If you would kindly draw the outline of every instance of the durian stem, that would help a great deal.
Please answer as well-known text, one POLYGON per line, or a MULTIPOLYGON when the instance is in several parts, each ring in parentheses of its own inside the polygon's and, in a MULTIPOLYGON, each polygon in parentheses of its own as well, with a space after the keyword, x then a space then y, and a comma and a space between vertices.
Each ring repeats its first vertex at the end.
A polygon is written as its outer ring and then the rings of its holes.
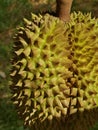
POLYGON ((61 20, 65 21, 69 21, 70 19, 70 13, 73 0, 56 0, 57 6, 56 5, 56 10, 57 18, 58 16, 61 20))

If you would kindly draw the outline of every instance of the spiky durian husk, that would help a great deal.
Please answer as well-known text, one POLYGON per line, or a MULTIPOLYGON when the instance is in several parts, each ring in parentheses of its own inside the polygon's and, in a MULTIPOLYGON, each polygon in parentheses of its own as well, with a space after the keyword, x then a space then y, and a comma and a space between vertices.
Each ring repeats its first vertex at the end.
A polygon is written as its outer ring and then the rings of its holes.
POLYGON ((15 38, 14 55, 12 62, 13 66, 11 75, 12 79, 12 83, 11 87, 13 94, 13 100, 17 107, 18 112, 24 120, 26 125, 32 126, 36 129, 40 130, 45 128, 54 130, 57 123, 58 126, 57 130, 62 130, 66 129, 65 120, 72 114, 91 109, 98 107, 98 56, 98 21, 91 18, 90 14, 83 15, 82 13, 73 13, 71 16, 71 23, 65 23, 56 18, 49 15, 41 16, 42 15, 37 16, 32 13, 32 20, 30 21, 24 18, 25 26, 19 28, 15 38), (51 122, 49 127, 45 127, 49 121, 51 122), (63 127, 61 122, 64 122, 63 127), (59 120, 59 126, 58 124, 59 120))
POLYGON ((77 76, 77 87, 79 87, 79 93, 80 99, 79 99, 81 103, 80 102, 80 106, 79 110, 86 109, 91 109, 98 106, 98 37, 98 20, 96 19, 91 19, 91 14, 88 14, 84 15, 80 13, 78 15, 74 13, 72 16, 75 19, 71 19, 74 20, 70 27, 70 34, 71 34, 69 42, 71 43, 72 41, 72 49, 74 54, 73 59, 73 61, 77 68, 78 73, 77 76))

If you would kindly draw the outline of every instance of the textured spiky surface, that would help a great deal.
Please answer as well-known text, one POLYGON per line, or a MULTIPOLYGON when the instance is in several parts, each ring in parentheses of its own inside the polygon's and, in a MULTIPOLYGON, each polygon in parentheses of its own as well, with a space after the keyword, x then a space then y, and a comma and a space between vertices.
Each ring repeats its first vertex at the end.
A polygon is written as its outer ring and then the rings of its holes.
MULTIPOLYGON (((25 124, 30 126, 34 126, 34 129, 39 129, 37 130, 43 129, 48 122, 48 121, 52 121, 52 122, 60 120, 65 121, 70 115, 83 111, 93 109, 98 107, 98 37, 98 20, 92 19, 90 14, 84 14, 80 13, 73 13, 71 16, 71 20, 69 23, 65 23, 54 17, 47 14, 43 16, 39 15, 39 16, 32 14, 32 20, 30 21, 24 18, 25 25, 24 27, 20 27, 15 37, 14 52, 12 63, 13 66, 11 75, 12 79, 12 83, 11 87, 13 95, 13 99, 14 103, 17 107, 18 112, 24 120, 25 124), (46 122, 42 128, 40 123, 46 122)), ((65 130, 64 126, 58 127, 56 129, 61 130, 65 130)), ((55 129, 52 124, 52 128, 48 127, 46 129, 55 129)))

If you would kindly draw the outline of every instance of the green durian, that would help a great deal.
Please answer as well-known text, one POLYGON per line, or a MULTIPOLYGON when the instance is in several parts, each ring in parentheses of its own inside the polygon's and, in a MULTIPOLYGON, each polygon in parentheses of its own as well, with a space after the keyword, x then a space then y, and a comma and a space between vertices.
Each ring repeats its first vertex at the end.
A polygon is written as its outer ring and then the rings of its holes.
POLYGON ((42 15, 38 15, 32 14, 31 20, 24 19, 24 27, 19 27, 14 39, 14 49, 12 63, 12 72, 11 70, 12 85, 11 83, 12 97, 13 101, 16 106, 18 113, 24 120, 24 124, 29 126, 35 130, 76 130, 74 129, 81 130, 88 130, 88 124, 85 128, 81 127, 77 128, 73 125, 76 125, 70 120, 75 116, 76 121, 83 117, 79 116, 83 113, 91 113, 89 112, 98 109, 98 37, 98 20, 94 18, 91 18, 91 13, 83 14, 81 12, 75 13, 75 12, 71 14, 71 19, 69 23, 65 23, 57 18, 49 15, 50 14, 42 15), (70 122, 74 124, 70 126, 70 122))

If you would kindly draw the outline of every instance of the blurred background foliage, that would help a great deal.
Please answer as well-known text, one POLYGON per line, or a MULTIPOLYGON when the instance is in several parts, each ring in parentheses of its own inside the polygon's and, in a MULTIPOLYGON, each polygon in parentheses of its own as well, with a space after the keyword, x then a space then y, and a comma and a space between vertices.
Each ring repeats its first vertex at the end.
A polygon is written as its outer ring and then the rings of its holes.
MULTIPOLYGON (((28 130, 28 128, 24 128, 23 123, 19 118, 12 103, 10 99, 11 93, 9 87, 9 83, 10 79, 9 72, 11 67, 10 63, 12 46, 13 41, 12 38, 16 28, 22 24, 23 20, 24 17, 29 18, 31 14, 31 12, 37 13, 54 12, 55 12, 56 4, 55 0, 0 0, 0 130, 28 130)), ((72 12, 75 11, 90 12, 92 13, 92 17, 98 17, 98 0, 74 0, 73 3, 72 8, 72 12)), ((96 123, 92 130, 98 130, 98 123, 96 123)))

